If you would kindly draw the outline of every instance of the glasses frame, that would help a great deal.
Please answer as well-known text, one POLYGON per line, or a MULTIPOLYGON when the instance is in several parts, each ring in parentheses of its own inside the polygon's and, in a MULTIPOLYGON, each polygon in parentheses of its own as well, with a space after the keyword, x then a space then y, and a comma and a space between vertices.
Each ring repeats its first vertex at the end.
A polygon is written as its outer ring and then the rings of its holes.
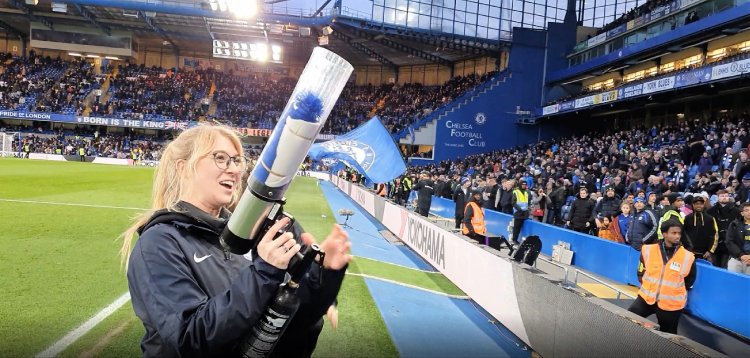
POLYGON ((230 165, 229 163, 233 163, 240 169, 244 169, 248 159, 241 155, 234 156, 230 156, 229 154, 224 151, 215 151, 210 154, 216 166, 221 170, 225 171, 229 169, 230 165), (218 155, 224 155, 228 158, 225 163, 221 163, 217 156, 218 155))

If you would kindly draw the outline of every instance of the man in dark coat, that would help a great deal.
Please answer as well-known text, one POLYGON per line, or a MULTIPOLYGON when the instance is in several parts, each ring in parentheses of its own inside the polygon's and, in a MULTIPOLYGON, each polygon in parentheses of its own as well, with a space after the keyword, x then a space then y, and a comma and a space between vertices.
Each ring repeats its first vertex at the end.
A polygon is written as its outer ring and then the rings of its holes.
POLYGON ((567 225, 576 231, 584 233, 589 233, 591 229, 592 216, 595 205, 594 201, 590 200, 588 196, 588 190, 584 187, 579 188, 579 195, 573 203, 571 207, 570 216, 570 221, 567 222, 567 225))
POLYGON ((417 192, 417 196, 416 212, 421 215, 426 217, 429 215, 430 205, 431 207, 432 196, 434 193, 434 184, 430 177, 429 172, 422 172, 420 176, 420 181, 412 189, 417 192))
POLYGON ((468 178, 463 178, 461 182, 461 186, 457 187, 453 194, 452 198, 455 203, 455 228, 459 229, 464 217, 464 212, 468 195, 469 197, 469 189, 471 185, 471 180, 468 178))

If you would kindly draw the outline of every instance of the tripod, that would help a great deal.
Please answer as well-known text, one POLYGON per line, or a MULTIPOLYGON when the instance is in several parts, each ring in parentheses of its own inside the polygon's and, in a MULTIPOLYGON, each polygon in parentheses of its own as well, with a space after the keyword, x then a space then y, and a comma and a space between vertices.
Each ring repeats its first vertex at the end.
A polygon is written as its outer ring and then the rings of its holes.
POLYGON ((345 221, 342 225, 342 227, 352 228, 353 230, 353 227, 348 224, 348 221, 353 214, 354 213, 349 214, 350 213, 345 214, 341 214, 346 217, 345 221))

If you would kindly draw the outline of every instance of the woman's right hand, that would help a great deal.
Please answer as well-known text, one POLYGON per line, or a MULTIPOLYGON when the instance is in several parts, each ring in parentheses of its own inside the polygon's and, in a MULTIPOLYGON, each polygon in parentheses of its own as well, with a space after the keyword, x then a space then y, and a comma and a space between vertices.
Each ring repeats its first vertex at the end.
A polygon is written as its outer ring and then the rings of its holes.
POLYGON ((293 234, 289 232, 284 233, 274 240, 276 233, 289 223, 289 218, 284 218, 277 222, 267 231, 258 244, 256 250, 258 255, 265 261, 275 267, 282 270, 286 270, 291 259, 296 253, 300 251, 301 247, 294 239, 293 234))

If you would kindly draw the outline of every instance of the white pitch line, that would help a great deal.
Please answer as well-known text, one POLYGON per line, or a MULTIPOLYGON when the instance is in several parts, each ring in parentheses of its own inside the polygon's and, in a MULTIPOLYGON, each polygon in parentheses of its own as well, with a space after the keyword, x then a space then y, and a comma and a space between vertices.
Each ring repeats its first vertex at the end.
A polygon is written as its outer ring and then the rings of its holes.
POLYGON ((445 296, 451 298, 466 300, 470 299, 470 297, 465 295, 454 295, 425 288, 401 282, 379 277, 365 274, 346 272, 346 275, 349 275, 378 280, 406 287, 423 291, 428 292, 433 294, 445 296))
POLYGON ((46 201, 25 200, 15 199, 4 199, 0 198, 0 202, 13 202, 17 203, 40 204, 54 205, 71 206, 83 207, 98 208, 118 209, 135 210, 140 210, 144 211, 149 209, 141 208, 116 206, 100 205, 81 204, 71 203, 52 202, 46 201))
POLYGON ((40 358, 55 357, 72 344, 112 314, 130 300, 130 293, 126 292, 112 303, 80 326, 71 331, 58 341, 45 350, 37 354, 34 358, 40 358))
POLYGON ((432 274, 440 274, 440 272, 439 271, 431 270, 427 270, 416 268, 411 267, 403 265, 397 264, 391 262, 379 260, 371 258, 364 256, 352 255, 353 258, 360 258, 376 262, 390 265, 407 269, 420 272, 432 274))

